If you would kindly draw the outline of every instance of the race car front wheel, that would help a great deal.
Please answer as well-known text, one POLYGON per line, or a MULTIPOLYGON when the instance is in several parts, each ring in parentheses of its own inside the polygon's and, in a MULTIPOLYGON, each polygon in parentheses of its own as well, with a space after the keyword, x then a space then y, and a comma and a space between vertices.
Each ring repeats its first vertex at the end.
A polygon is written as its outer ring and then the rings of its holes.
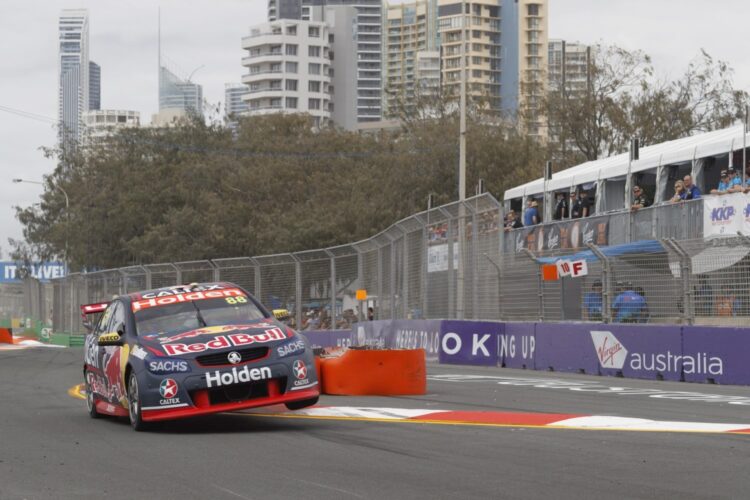
POLYGON ((98 418, 101 416, 96 409, 95 400, 93 392, 91 385, 90 380, 94 375, 86 370, 84 378, 85 382, 85 392, 87 409, 90 417, 93 418, 98 418))
POLYGON ((128 395, 128 404, 130 423, 132 427, 135 431, 143 431, 146 427, 146 423, 142 420, 141 405, 137 377, 132 371, 129 378, 127 389, 128 395))

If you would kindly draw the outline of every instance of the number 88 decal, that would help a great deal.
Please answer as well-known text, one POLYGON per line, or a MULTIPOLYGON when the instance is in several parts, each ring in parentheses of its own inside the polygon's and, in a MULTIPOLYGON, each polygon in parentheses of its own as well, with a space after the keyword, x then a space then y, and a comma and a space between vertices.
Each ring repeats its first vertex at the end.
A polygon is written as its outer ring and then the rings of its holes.
POLYGON ((247 298, 243 296, 240 296, 236 297, 226 297, 225 299, 227 303, 233 305, 247 303, 247 298))

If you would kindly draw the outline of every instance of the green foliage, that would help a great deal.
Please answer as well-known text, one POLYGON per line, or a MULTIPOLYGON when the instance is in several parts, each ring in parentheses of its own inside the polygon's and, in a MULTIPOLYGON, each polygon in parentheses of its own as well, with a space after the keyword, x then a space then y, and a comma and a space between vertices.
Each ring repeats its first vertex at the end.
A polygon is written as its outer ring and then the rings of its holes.
MULTIPOLYGON (((122 129, 110 137, 89 144, 61 157, 57 170, 46 179, 46 188, 39 205, 17 210, 17 215, 24 227, 25 244, 15 243, 16 254, 32 254, 42 258, 64 257, 66 242, 71 269, 109 268, 134 264, 259 255, 310 249, 346 243, 369 237, 401 218, 424 209, 428 195, 433 192, 441 203, 457 199, 458 118, 448 114, 440 120, 416 122, 395 133, 361 134, 329 128, 315 129, 306 115, 275 115, 241 119, 235 132, 217 123, 207 125, 196 119, 171 128, 122 129), (70 195, 70 210, 67 214, 60 187, 70 195)), ((538 176, 545 157, 543 149, 508 129, 482 123, 478 120, 470 120, 467 162, 469 192, 481 176, 497 197, 508 187, 538 176)))

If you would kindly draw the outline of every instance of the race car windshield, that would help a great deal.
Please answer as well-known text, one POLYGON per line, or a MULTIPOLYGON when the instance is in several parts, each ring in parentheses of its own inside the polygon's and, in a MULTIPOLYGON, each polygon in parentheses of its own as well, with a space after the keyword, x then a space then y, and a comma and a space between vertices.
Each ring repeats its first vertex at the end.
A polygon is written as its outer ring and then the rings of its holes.
POLYGON ((264 313, 247 297, 241 296, 181 302, 157 307, 151 307, 135 313, 136 327, 138 335, 184 331, 209 326, 231 325, 242 324, 264 318, 264 313))

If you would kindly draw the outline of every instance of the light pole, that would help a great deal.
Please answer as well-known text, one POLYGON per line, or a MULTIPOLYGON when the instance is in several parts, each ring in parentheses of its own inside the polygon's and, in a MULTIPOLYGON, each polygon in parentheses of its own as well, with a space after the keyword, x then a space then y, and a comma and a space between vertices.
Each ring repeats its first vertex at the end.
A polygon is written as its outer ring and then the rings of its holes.
POLYGON ((459 243, 459 254, 457 274, 456 315, 458 319, 464 319, 464 284, 465 278, 464 257, 465 243, 464 245, 465 227, 466 167, 466 75, 467 68, 466 61, 466 32, 467 28, 466 1, 461 0, 461 48, 460 52, 461 62, 459 66, 461 71, 460 86, 459 119, 459 181, 458 185, 459 195, 459 233, 458 237, 459 243))
MULTIPOLYGON (((55 188, 59 190, 63 194, 65 199, 66 221, 65 241, 64 254, 64 258, 66 269, 66 273, 67 275, 68 261, 68 240, 70 228, 70 211, 69 198, 67 193, 62 187, 58 185, 54 185, 55 188)), ((23 180, 25 179, 16 178, 11 180, 14 183, 27 183, 40 185, 45 186, 45 183, 39 181, 23 180)))

